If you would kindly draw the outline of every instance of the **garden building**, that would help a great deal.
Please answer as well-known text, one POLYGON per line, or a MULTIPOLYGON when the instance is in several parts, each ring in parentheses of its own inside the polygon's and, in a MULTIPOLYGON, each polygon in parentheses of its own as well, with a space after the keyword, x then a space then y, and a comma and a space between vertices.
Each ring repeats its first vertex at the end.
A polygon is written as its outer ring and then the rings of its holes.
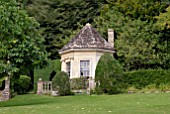
POLYGON ((90 78, 94 80, 95 78, 95 70, 98 62, 101 56, 105 53, 111 53, 111 54, 115 53, 114 44, 114 33, 112 29, 108 29, 108 43, 89 23, 87 24, 86 24, 74 38, 60 50, 59 49, 59 53, 61 56, 61 70, 68 73, 70 79, 82 77, 85 77, 90 78))

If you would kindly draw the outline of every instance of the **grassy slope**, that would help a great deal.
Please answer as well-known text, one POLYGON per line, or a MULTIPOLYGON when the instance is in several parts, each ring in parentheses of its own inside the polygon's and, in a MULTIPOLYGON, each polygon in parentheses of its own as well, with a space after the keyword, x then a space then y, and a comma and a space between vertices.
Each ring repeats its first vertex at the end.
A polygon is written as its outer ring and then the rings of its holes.
POLYGON ((3 114, 28 114, 32 113, 37 114, 109 114, 107 113, 114 114, 166 114, 170 113, 170 96, 169 98, 170 93, 155 93, 153 94, 130 94, 112 95, 90 96, 82 96, 84 95, 76 96, 54 97, 48 96, 26 95, 17 96, 11 100, 6 102, 0 102, 0 113, 3 114))

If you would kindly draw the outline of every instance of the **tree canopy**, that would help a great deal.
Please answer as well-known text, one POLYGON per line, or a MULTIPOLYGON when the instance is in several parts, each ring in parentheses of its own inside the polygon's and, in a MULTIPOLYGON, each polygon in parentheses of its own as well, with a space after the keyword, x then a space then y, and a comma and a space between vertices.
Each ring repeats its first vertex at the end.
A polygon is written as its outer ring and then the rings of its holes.
POLYGON ((117 54, 115 57, 123 66, 125 70, 132 70, 141 69, 156 68, 169 69, 170 67, 169 60, 170 56, 169 37, 170 30, 169 25, 169 9, 170 2, 167 0, 17 0, 21 9, 25 9, 29 15, 35 18, 40 24, 40 28, 41 34, 45 39, 44 43, 46 50, 49 54, 49 59, 54 59, 59 58, 58 51, 64 45, 69 41, 80 28, 88 22, 98 29, 98 30, 102 35, 105 39, 107 35, 106 32, 108 28, 112 28, 116 31, 115 46, 117 50, 117 54))
POLYGON ((39 25, 35 19, 28 16, 28 15, 25 10, 23 10, 19 7, 17 2, 14 0, 1 0, 0 3, 0 20, 1 18, 0 25, 0 71, 1 77, 3 76, 7 76, 9 72, 10 73, 14 75, 12 76, 19 76, 14 74, 27 74, 29 70, 31 70, 38 66, 40 67, 44 65, 46 60, 46 54, 47 56, 43 43, 43 39, 39 33, 38 29, 39 25))
POLYGON ((138 4, 139 0, 131 2, 129 0, 121 1, 121 0, 116 2, 114 1, 109 4, 110 5, 105 5, 101 11, 101 15, 97 17, 95 23, 96 21, 97 28, 99 28, 100 33, 102 33, 106 38, 106 32, 108 28, 112 28, 116 31, 115 47, 117 50, 117 58, 124 67, 124 70, 129 70, 153 68, 163 68, 168 69, 169 67, 169 55, 167 45, 166 46, 163 44, 167 44, 167 40, 162 40, 168 38, 168 30, 166 31, 167 32, 161 30, 154 24, 158 21, 154 18, 156 17, 160 17, 159 14, 163 15, 165 13, 161 14, 160 12, 165 10, 166 6, 168 6, 164 3, 155 1, 146 1, 140 4, 138 4), (147 8, 152 9, 152 10, 146 12, 144 8, 140 11, 144 13, 139 13, 137 17, 135 17, 136 13, 138 13, 138 8, 136 9, 133 7, 144 7, 143 5, 147 5, 147 8), (159 5, 162 9, 155 8, 151 8, 157 6, 150 6, 151 2, 152 4, 154 3, 159 5), (151 15, 147 15, 153 13, 155 14, 151 15), (144 19, 144 17, 146 17, 149 16, 149 17, 144 19), (131 7, 133 8, 125 8, 127 7, 131 7), (133 13, 130 16, 129 13, 133 13), (121 8, 123 6, 124 10, 121 8))
POLYGON ((85 25, 87 22, 92 23, 95 17, 100 14, 100 9, 102 4, 106 2, 105 0, 29 0, 26 8, 30 16, 34 16, 39 23, 40 21, 40 23, 42 34, 45 38, 45 41, 46 49, 50 54, 49 58, 54 59, 55 59, 59 56, 58 54, 58 50, 70 39, 69 37, 72 33, 74 30, 78 29, 81 25, 85 25))

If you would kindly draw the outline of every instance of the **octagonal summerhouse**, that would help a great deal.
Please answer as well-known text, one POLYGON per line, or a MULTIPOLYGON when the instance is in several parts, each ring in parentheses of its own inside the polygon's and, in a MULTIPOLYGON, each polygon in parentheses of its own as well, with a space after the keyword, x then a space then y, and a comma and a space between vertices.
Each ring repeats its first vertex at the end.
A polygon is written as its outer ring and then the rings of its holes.
POLYGON ((98 62, 101 56, 105 53, 111 53, 111 54, 115 53, 114 44, 114 33, 112 29, 108 29, 108 43, 89 23, 87 24, 86 24, 74 38, 60 50, 59 49, 59 53, 61 56, 61 62, 62 62, 61 66, 61 70, 68 73, 68 74, 71 80, 73 78, 77 78, 81 77, 81 76, 90 78, 94 80, 95 78, 95 70, 98 62))

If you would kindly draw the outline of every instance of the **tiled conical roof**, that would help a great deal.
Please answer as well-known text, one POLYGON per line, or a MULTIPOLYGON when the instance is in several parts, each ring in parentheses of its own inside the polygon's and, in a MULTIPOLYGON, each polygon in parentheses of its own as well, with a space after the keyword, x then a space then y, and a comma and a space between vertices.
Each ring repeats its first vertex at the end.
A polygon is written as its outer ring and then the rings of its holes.
POLYGON ((86 24, 76 36, 67 44, 60 50, 59 51, 60 53, 64 51, 78 49, 102 49, 111 51, 115 51, 115 49, 100 35, 89 23, 87 24, 86 24))

